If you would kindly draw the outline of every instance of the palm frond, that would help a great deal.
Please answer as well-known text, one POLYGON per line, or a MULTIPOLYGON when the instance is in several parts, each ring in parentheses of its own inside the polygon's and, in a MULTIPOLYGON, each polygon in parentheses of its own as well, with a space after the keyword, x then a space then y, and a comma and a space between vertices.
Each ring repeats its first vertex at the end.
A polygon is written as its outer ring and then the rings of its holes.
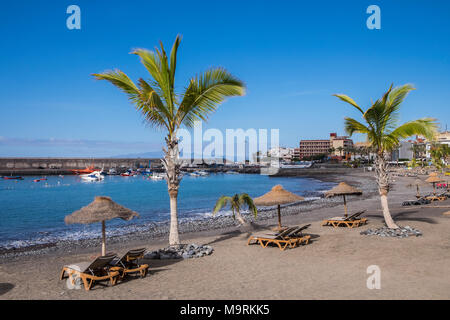
POLYGON ((415 88, 410 84, 404 84, 406 85, 399 86, 393 89, 389 95, 388 98, 387 102, 388 108, 397 110, 397 109, 401 104, 404 100, 410 91, 415 90, 415 88))
POLYGON ((212 214, 214 215, 229 203, 231 204, 233 201, 232 197, 226 196, 221 196, 217 201, 213 209, 213 210, 212 214))
POLYGON ((346 95, 342 94, 333 94, 333 96, 335 96, 339 98, 339 99, 352 105, 353 106, 363 114, 364 114, 364 112, 357 104, 353 99, 346 95))
POLYGON ((257 208, 254 203, 252 198, 247 194, 246 193, 242 193, 239 197, 239 202, 241 205, 244 204, 248 207, 249 211, 252 212, 255 218, 257 217, 257 208))
POLYGON ((181 35, 177 35, 177 36, 172 47, 170 55, 170 82, 172 86, 172 90, 174 89, 175 77, 176 66, 177 54, 178 48, 182 38, 181 35))
POLYGON ((346 117, 344 118, 345 120, 344 125, 346 133, 350 135, 350 137, 354 133, 368 134, 370 133, 370 129, 366 126, 353 118, 346 117))
POLYGON ((134 83, 125 73, 121 71, 116 69, 117 70, 107 71, 97 74, 91 74, 98 80, 107 80, 122 91, 128 95, 129 99, 135 102, 136 99, 138 99, 140 93, 138 87, 134 83))
POLYGON ((189 127, 192 126, 195 120, 201 120, 205 121, 210 113, 214 112, 223 101, 228 97, 237 96, 241 96, 245 94, 245 86, 243 82, 233 76, 222 68, 212 68, 200 75, 192 78, 183 96, 182 100, 178 109, 176 118, 179 125, 182 123, 189 127))
POLYGON ((140 99, 136 104, 136 108, 143 114, 147 122, 151 124, 156 126, 165 127, 170 131, 170 121, 172 116, 158 94, 145 80, 141 78, 138 82, 140 89, 140 99))
POLYGON ((414 135, 421 135, 430 140, 434 139, 436 135, 438 126, 436 120, 432 118, 423 118, 416 120, 407 122, 397 128, 388 135, 393 136, 391 137, 398 139, 404 139, 414 135))
POLYGON ((173 92, 169 74, 168 69, 167 57, 162 47, 162 51, 161 51, 156 48, 156 53, 152 51, 145 49, 136 49, 130 53, 140 56, 141 63, 142 63, 148 71, 154 81, 153 85, 155 90, 159 93, 167 105, 169 110, 173 108, 173 92))

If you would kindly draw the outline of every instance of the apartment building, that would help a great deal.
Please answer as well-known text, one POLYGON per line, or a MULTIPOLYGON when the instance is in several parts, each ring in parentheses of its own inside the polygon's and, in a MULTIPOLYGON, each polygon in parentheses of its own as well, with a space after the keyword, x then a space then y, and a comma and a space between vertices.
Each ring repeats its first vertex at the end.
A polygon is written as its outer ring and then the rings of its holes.
POLYGON ((301 140, 300 143, 299 148, 294 150, 294 157, 299 157, 300 159, 306 157, 321 155, 330 155, 330 150, 334 150, 331 155, 338 156, 346 156, 348 148, 353 147, 353 141, 346 136, 339 136, 335 133, 330 133, 330 138, 327 140, 323 139, 307 140, 301 140), (342 150, 339 148, 342 147, 342 150))

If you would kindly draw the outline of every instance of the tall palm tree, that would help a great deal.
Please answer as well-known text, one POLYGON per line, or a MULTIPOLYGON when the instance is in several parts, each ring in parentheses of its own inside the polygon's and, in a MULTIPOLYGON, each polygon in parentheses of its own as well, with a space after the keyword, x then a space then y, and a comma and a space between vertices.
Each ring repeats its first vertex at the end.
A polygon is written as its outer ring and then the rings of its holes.
POLYGON ((345 130, 350 136, 354 133, 360 133, 365 135, 376 155, 375 164, 376 175, 383 213, 386 224, 389 228, 398 228, 390 214, 387 197, 389 190, 389 176, 387 160, 387 156, 399 143, 400 139, 404 139, 413 135, 422 135, 431 140, 435 136, 437 127, 435 119, 429 118, 424 118, 417 120, 410 121, 398 126, 398 115, 401 104, 409 92, 414 89, 411 85, 407 84, 393 89, 391 84, 389 89, 381 98, 376 101, 365 111, 351 98, 342 94, 334 94, 341 100, 348 103, 357 109, 362 115, 363 123, 349 117, 345 117, 345 130))
POLYGON ((180 180, 180 165, 177 132, 181 126, 192 127, 196 120, 206 121, 209 115, 216 110, 221 103, 228 97, 235 96, 241 96, 245 94, 245 84, 222 68, 211 68, 199 75, 192 77, 183 92, 178 93, 175 89, 175 75, 177 59, 177 51, 182 37, 178 35, 175 40, 170 53, 170 58, 166 54, 162 42, 160 42, 160 49, 156 47, 154 52, 144 49, 136 49, 130 53, 139 56, 141 62, 150 74, 150 81, 139 78, 137 85, 123 72, 119 70, 108 71, 92 75, 98 80, 107 80, 129 96, 130 101, 143 116, 145 121, 152 126, 164 129, 167 134, 165 138, 166 148, 162 148, 165 155, 162 160, 166 173, 166 178, 170 200, 170 214, 171 220, 170 224, 169 245, 179 245, 177 206, 177 199, 180 180))
POLYGON ((246 193, 242 193, 240 194, 236 194, 233 196, 221 196, 218 200, 213 210, 213 215, 217 213, 221 208, 225 206, 229 203, 233 214, 233 218, 237 219, 241 224, 247 224, 240 213, 240 211, 243 205, 247 206, 249 210, 253 213, 256 219, 257 213, 257 209, 253 202, 252 198, 246 193))

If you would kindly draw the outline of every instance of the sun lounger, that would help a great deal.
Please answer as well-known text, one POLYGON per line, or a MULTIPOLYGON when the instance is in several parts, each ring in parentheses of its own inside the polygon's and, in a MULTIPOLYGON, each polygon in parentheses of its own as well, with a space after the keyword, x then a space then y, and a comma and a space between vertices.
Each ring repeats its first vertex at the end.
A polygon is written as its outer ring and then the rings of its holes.
POLYGON ((331 226, 336 227, 343 226, 351 228, 358 227, 362 225, 367 223, 367 219, 365 218, 359 218, 359 216, 363 214, 366 210, 362 210, 355 213, 347 217, 335 217, 328 219, 327 219, 322 222, 322 226, 331 226))
POLYGON ((432 202, 437 201, 443 201, 447 199, 447 197, 443 195, 429 195, 431 196, 427 196, 423 198, 432 202))
POLYGON ((79 276, 83 282, 85 290, 90 290, 95 282, 98 281, 109 280, 111 285, 115 285, 119 272, 115 270, 110 270, 109 265, 117 256, 114 254, 108 254, 110 255, 101 256, 97 258, 91 263, 87 262, 82 262, 64 266, 61 272, 60 280, 62 280, 68 276, 73 286, 75 283, 75 278, 79 276))
POLYGON ((143 264, 139 263, 139 259, 143 259, 146 248, 141 249, 137 249, 131 250, 124 254, 121 258, 117 257, 110 263, 111 267, 112 265, 111 270, 119 271, 122 279, 124 277, 128 274, 135 273, 139 273, 142 278, 146 276, 149 266, 148 264, 143 264))
POLYGON ((404 201, 402 204, 402 206, 421 205, 425 205, 431 203, 431 200, 425 198, 421 198, 416 200, 412 200, 404 201))
POLYGON ((277 234, 270 234, 252 235, 248 240, 248 245, 252 244, 252 240, 254 243, 258 243, 264 248, 271 244, 275 244, 283 251, 288 247, 293 248, 302 243, 306 244, 309 242, 310 236, 308 235, 303 235, 302 231, 306 229, 310 225, 300 227, 298 226, 294 227, 290 227, 282 231, 277 234))

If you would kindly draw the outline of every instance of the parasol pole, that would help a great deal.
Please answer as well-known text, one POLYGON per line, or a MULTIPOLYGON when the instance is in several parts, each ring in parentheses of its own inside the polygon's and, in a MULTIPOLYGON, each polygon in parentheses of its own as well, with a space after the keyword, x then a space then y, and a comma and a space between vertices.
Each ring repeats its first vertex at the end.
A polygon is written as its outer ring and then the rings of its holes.
POLYGON ((105 226, 105 222, 103 219, 102 224, 102 256, 105 256, 106 254, 106 237, 105 226))
POLYGON ((348 211, 347 204, 345 194, 344 193, 343 197, 344 202, 345 214, 346 219, 348 215, 348 211))
POLYGON ((278 225, 280 230, 282 228, 281 221, 281 215, 280 208, 280 204, 278 204, 278 225))

